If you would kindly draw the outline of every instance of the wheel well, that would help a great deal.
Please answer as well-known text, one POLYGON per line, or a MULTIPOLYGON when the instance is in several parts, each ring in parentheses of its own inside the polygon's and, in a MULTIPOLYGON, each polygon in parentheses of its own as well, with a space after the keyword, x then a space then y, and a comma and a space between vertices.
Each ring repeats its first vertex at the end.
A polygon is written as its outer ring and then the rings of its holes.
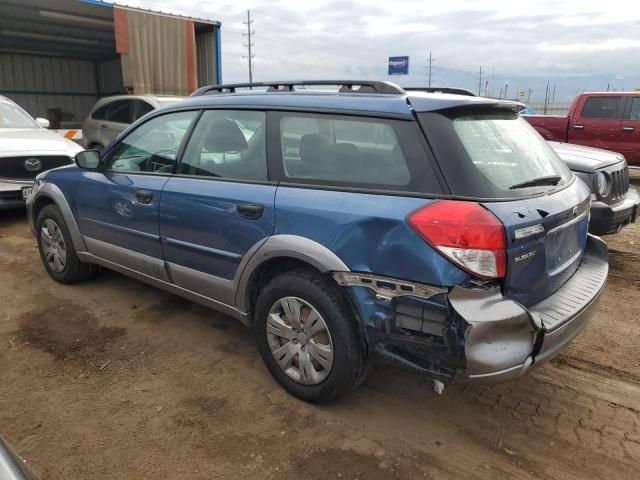
POLYGON ((48 205, 55 205, 55 203, 50 197, 42 195, 36 199, 32 207, 32 221, 35 227, 37 220, 38 216, 41 210, 48 205))
POLYGON ((257 300, 262 289, 275 277, 289 271, 297 269, 305 268, 321 274, 319 270, 307 262, 297 259, 289 257, 278 257, 269 260, 261 264, 252 274, 248 286, 248 295, 250 311, 253 314, 257 300))

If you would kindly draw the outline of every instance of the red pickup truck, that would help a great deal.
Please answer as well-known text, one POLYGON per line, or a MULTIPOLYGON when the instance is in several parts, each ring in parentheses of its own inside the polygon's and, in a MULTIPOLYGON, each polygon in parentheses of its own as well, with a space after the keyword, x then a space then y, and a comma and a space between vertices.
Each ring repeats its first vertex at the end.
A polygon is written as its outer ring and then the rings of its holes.
POLYGON ((522 115, 546 140, 577 144, 615 151, 624 155, 629 165, 640 166, 640 92, 592 92, 579 94, 570 105, 568 116, 522 115))

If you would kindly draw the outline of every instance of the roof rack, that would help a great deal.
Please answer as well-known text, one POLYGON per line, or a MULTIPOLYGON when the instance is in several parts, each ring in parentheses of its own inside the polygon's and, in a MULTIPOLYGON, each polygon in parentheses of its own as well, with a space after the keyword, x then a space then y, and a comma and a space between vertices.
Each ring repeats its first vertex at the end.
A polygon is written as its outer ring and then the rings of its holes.
POLYGON ((450 94, 472 96, 476 95, 470 91, 466 89, 454 87, 403 87, 407 91, 418 91, 430 93, 437 93, 450 94))
POLYGON ((353 80, 305 80, 301 81, 286 81, 243 83, 212 85, 202 87, 194 91, 190 96, 200 96, 209 94, 230 93, 236 93, 236 89, 259 87, 267 87, 267 92, 290 92, 295 91, 295 86, 339 86, 339 93, 367 93, 390 94, 401 94, 406 92, 403 88, 393 83, 385 81, 353 80))

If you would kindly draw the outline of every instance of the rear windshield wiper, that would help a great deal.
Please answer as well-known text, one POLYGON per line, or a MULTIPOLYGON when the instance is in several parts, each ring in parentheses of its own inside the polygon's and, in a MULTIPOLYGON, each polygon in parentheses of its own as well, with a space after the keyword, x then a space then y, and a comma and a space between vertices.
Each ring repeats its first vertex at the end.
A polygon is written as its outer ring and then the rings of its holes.
POLYGON ((509 189, 516 189, 523 188, 549 185, 554 186, 558 184, 562 177, 557 175, 546 176, 540 177, 510 186, 509 189))

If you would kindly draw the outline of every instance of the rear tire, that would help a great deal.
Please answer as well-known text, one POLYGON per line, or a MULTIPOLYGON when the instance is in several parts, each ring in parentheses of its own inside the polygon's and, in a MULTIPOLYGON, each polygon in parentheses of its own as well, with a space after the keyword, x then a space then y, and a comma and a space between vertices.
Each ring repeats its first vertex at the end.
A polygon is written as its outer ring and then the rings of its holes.
POLYGON ((86 280, 94 276, 97 269, 95 265, 81 262, 77 255, 70 235, 60 209, 55 205, 48 205, 39 212, 36 223, 36 232, 38 247, 43 264, 48 273, 55 281, 65 284, 71 284, 86 280))
POLYGON ((255 309, 255 333, 260 354, 273 377, 291 394, 305 401, 318 404, 325 404, 336 400, 360 384, 367 371, 367 354, 362 329, 343 293, 332 280, 312 270, 298 269, 277 276, 261 291, 255 309))

